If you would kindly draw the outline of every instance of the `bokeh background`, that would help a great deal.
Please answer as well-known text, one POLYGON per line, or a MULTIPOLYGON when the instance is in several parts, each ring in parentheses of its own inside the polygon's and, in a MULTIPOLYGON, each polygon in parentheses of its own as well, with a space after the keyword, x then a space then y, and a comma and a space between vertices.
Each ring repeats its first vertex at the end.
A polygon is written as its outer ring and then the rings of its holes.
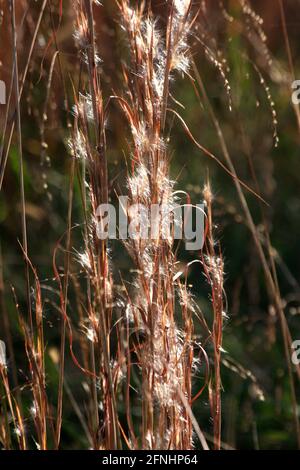
MULTIPOLYGON (((240 178, 262 196, 268 204, 263 209, 271 238, 286 317, 294 339, 300 339, 300 193, 300 135, 291 99, 291 77, 278 0, 252 0, 251 5, 264 24, 246 12, 241 1, 235 0, 222 2, 209 0, 203 3, 197 34, 191 38, 193 55, 212 105, 222 127, 230 153, 240 178), (212 56, 216 56, 223 65, 222 71, 212 63, 212 56), (275 126, 279 141, 276 147, 275 126)), ((269 302, 262 270, 251 235, 245 223, 232 178, 194 146, 177 122, 170 126, 171 171, 179 189, 188 191, 194 203, 201 203, 203 186, 210 179, 214 196, 215 233, 222 247, 226 272, 227 318, 224 330, 223 393, 223 441, 231 447, 244 449, 263 448, 282 449, 296 448, 296 438, 293 426, 290 392, 282 339, 277 317, 269 302)), ((70 2, 63 1, 63 15, 60 22, 58 1, 50 1, 42 21, 21 102, 29 249, 30 258, 36 267, 43 286, 47 347, 50 353, 47 357, 49 395, 55 400, 58 378, 57 369, 52 359, 59 344, 60 315, 57 309, 57 287, 53 281, 52 258, 55 245, 66 229, 67 221, 70 156, 66 145, 72 114, 66 111, 59 67, 55 66, 48 101, 45 105, 50 66, 55 51, 51 28, 55 28, 69 102, 73 103, 72 82, 76 83, 81 68, 73 38, 73 12, 70 2), (43 133, 41 124, 45 112, 48 116, 43 133)), ((19 383, 26 383, 26 366, 12 286, 17 296, 21 309, 25 298, 24 269, 20 247, 21 225, 18 152, 14 138, 10 151, 0 198, 1 273, 0 338, 7 341, 11 335, 15 358, 8 353, 8 362, 16 360, 19 383)), ((95 13, 104 95, 122 92, 122 63, 129 59, 113 1, 105 0, 95 13)), ((172 95, 183 105, 178 108, 193 134, 201 144, 222 158, 214 127, 203 102, 197 98, 192 81, 185 77, 177 77, 172 86, 172 95)), ((107 126, 109 169, 112 188, 123 188, 126 174, 124 156, 128 151, 129 133, 117 104, 110 102, 107 126)), ((24 69, 41 2, 19 0, 17 4, 19 68, 24 69)), ((300 78, 300 1, 284 0, 287 28, 296 78, 300 78)), ((8 84, 11 78, 12 54, 9 12, 6 1, 0 1, 2 16, 0 35, 0 78, 8 84)), ((66 397, 62 438, 63 448, 80 448, 87 445, 78 420, 66 397)), ((212 309, 201 266, 194 264, 189 279, 196 300, 209 321, 212 309)), ((82 250, 82 217, 79 190, 75 183, 73 220, 72 253, 82 250)), ((84 379, 68 356, 66 378, 76 400, 84 402, 84 379)), ((204 431, 209 435, 213 426, 209 418, 208 397, 204 393, 195 405, 194 412, 204 431)), ((115 243, 112 252, 112 263, 117 278, 119 270, 126 273, 131 268, 122 244, 115 243)), ((255 196, 247 193, 247 199, 256 223, 262 226, 261 204, 255 196)), ((164 1, 152 1, 154 12, 164 18, 164 1)), ((80 283, 80 265, 74 261, 71 270, 80 283)), ((195 255, 181 250, 180 255, 182 262, 190 261, 195 255)), ((0 107, 0 130, 4 125, 5 106, 0 107)), ((200 370, 195 390, 199 389, 203 381, 200 370)), ((71 300, 72 314, 76 322, 76 312, 71 300)), ((298 399, 300 387, 296 381, 298 399)))

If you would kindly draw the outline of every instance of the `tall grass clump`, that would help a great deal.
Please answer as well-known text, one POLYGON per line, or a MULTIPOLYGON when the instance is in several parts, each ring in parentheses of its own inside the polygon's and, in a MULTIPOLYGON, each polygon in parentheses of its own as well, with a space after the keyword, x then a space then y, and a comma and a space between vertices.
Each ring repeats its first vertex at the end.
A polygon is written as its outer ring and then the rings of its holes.
MULTIPOLYGON (((86 230, 84 258, 88 266, 87 275, 90 295, 89 304, 86 308, 89 337, 93 341, 88 362, 90 371, 99 384, 92 392, 96 415, 100 400, 105 419, 102 430, 103 440, 94 443, 107 448, 118 448, 124 438, 130 449, 144 448, 187 449, 193 447, 192 380, 197 361, 194 357, 193 302, 185 282, 177 276, 173 229, 166 237, 167 223, 161 218, 151 239, 143 238, 138 232, 123 243, 131 258, 136 275, 129 292, 124 282, 123 302, 126 307, 122 317, 117 318, 113 307, 115 289, 110 260, 108 243, 97 240, 95 224, 98 205, 108 202, 108 173, 106 155, 105 107, 101 87, 101 80, 96 67, 98 59, 95 43, 94 23, 89 2, 79 3, 76 8, 78 15, 75 37, 87 68, 88 91, 79 93, 75 109, 75 127, 69 144, 74 156, 81 160, 84 168, 82 185, 88 188, 84 196, 84 208, 88 223, 86 230), (136 430, 132 417, 132 374, 138 374, 138 386, 140 390, 141 420, 136 430), (118 422, 117 399, 120 382, 123 382, 128 435, 118 422), (114 330, 118 341, 118 347, 112 345, 114 330), (180 316, 180 328, 176 318, 180 316)), ((168 3, 167 23, 161 27, 151 10, 143 3, 133 8, 128 1, 117 2, 123 31, 128 45, 129 59, 123 70, 124 87, 120 94, 111 96, 123 112, 128 128, 128 172, 127 183, 129 202, 127 215, 132 223, 137 216, 132 209, 142 205, 150 211, 152 205, 164 206, 171 213, 176 200, 176 192, 170 176, 169 152, 165 134, 170 82, 178 71, 184 73, 188 71, 190 52, 188 42, 197 13, 192 11, 191 2, 168 3)), ((197 430, 203 446, 208 447, 198 425, 197 430)))

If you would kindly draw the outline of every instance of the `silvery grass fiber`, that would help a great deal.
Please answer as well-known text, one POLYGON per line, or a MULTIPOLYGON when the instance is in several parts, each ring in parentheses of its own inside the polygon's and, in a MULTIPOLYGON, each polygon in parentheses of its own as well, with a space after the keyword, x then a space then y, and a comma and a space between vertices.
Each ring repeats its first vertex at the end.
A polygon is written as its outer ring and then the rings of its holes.
MULTIPOLYGON (((245 221, 254 241, 272 305, 281 325, 290 382, 291 406, 297 436, 299 429, 293 372, 289 352, 292 339, 283 311, 275 267, 270 262, 272 249, 267 233, 263 240, 253 220, 245 195, 250 194, 264 206, 260 193, 246 185, 238 176, 194 59, 194 48, 201 47, 221 80, 230 112, 232 103, 226 60, 214 51, 213 42, 201 32, 206 3, 189 0, 163 0, 164 16, 158 15, 149 1, 112 0, 112 13, 124 51, 124 60, 114 65, 114 72, 122 77, 120 88, 108 86, 103 73, 104 61, 98 36, 100 29, 106 27, 98 19, 103 6, 100 1, 71 0, 72 26, 69 30, 75 49, 73 70, 68 70, 59 47, 60 31, 65 12, 63 2, 41 1, 37 19, 32 24, 32 43, 24 71, 19 68, 20 49, 16 24, 17 2, 10 0, 7 15, 13 40, 11 84, 7 88, 7 110, 1 147, 0 184, 1 188, 12 141, 16 143, 19 164, 21 225, 19 245, 24 261, 24 288, 27 298, 21 306, 14 286, 12 292, 24 345, 27 367, 21 378, 14 358, 9 320, 5 318, 6 334, 0 344, 1 401, 0 442, 3 449, 60 449, 65 419, 64 404, 68 400, 79 423, 86 447, 93 449, 219 449, 227 446, 222 440, 222 390, 223 330, 228 317, 224 284, 224 261, 220 242, 215 238, 212 184, 207 176, 201 195, 205 208, 205 238, 203 248, 187 263, 181 263, 172 229, 165 237, 164 220, 160 221, 154 237, 150 239, 140 237, 119 241, 130 260, 131 268, 124 277, 114 253, 115 243, 97 237, 97 207, 121 196, 110 177, 109 156, 112 151, 108 133, 110 110, 115 108, 126 131, 122 157, 125 163, 124 189, 131 205, 162 205, 171 211, 178 204, 194 208, 190 195, 180 187, 180 180, 171 179, 172 155, 172 126, 178 126, 196 149, 222 168, 235 187, 245 221), (40 23, 47 12, 51 33, 44 49, 53 51, 46 82, 46 97, 41 106, 39 125, 42 166, 48 163, 46 135, 49 108, 53 107, 51 89, 54 78, 59 80, 68 134, 62 141, 68 164, 68 203, 64 232, 59 239, 53 241, 52 264, 55 298, 49 306, 59 313, 60 343, 49 348, 45 327, 46 313, 41 280, 30 256, 30 241, 27 235, 26 187, 24 177, 21 112, 23 103, 22 93, 39 35, 40 23), (180 114, 181 105, 173 94, 177 79, 189 81, 213 125, 223 155, 220 159, 199 143, 180 114), (188 282, 189 270, 195 263, 200 266, 208 287, 210 311, 209 320, 195 300, 188 282), (212 429, 209 435, 202 430, 202 422, 194 416, 194 406, 206 396, 212 429), (67 360, 71 363, 85 398, 77 400, 67 377, 67 360), (55 393, 49 393, 48 370, 51 366, 58 378, 55 393), (80 229, 81 250, 77 251, 73 244, 73 231, 80 229), (81 220, 74 220, 75 190, 80 203, 81 220), (75 275, 74 264, 80 269, 80 278, 75 275), (196 326, 201 327, 202 335, 195 334, 196 326)), ((246 0, 239 0, 238 4, 249 21, 264 52, 265 60, 270 61, 260 18, 246 0)), ((253 63, 270 109, 274 146, 278 146, 277 115, 270 91, 257 66, 253 63)), ((262 400, 263 396, 255 377, 243 370, 253 383, 262 400)), ((221 1, 223 13, 230 24, 232 20, 221 1)), ((128 213, 129 220, 134 219, 135 213, 128 213)), ((0 280, 1 288, 3 267, 1 262, 0 280)))

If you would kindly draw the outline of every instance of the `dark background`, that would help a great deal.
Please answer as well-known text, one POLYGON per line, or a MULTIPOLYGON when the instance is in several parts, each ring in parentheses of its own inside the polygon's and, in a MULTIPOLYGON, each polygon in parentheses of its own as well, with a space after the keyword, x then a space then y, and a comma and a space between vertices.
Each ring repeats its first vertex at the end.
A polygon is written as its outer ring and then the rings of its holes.
MULTIPOLYGON (((268 204, 263 206, 274 250, 285 314, 294 339, 300 339, 300 265, 299 261, 300 203, 299 193, 300 179, 299 147, 300 137, 291 100, 291 80, 279 9, 277 0, 259 0, 250 2, 254 9, 262 18, 266 40, 264 48, 255 25, 244 13, 238 0, 224 2, 227 12, 236 19, 233 23, 226 21, 218 1, 206 1, 207 10, 197 32, 204 42, 224 60, 224 67, 231 90, 232 112, 223 77, 205 53, 203 45, 192 37, 193 53, 209 97, 220 122, 239 177, 251 187, 256 188, 268 204), (270 101, 274 101, 278 122, 279 146, 275 148, 273 136, 274 126, 270 101), (272 96, 269 101, 257 70, 263 75, 272 96)), ((201 202, 203 185, 209 175, 214 195, 215 232, 221 244, 225 262, 228 315, 224 329, 223 398, 223 441, 235 448, 287 449, 296 447, 286 362, 278 320, 269 301, 261 267, 251 235, 246 226, 232 179, 197 149, 188 139, 179 125, 173 124, 170 142, 172 177, 178 180, 176 188, 188 190, 194 203, 201 202)), ((41 123, 50 64, 54 50, 49 42, 51 35, 50 13, 48 9, 43 20, 22 100, 22 125, 30 259, 37 268, 43 287, 47 347, 53 353, 59 344, 59 329, 60 317, 54 305, 58 302, 52 268, 52 255, 56 242, 66 229, 70 159, 65 143, 68 136, 67 121, 73 117, 65 111, 59 70, 55 69, 47 111, 45 138, 49 148, 43 158, 41 150, 41 123)), ((0 230, 4 287, 1 293, 3 302, 0 311, 0 337, 5 340, 4 308, 9 317, 20 381, 26 383, 26 365, 24 361, 23 347, 11 285, 15 288, 21 307, 24 300, 24 269, 18 241, 21 237, 18 156, 15 140, 10 151, 0 202, 0 230)), ((95 8, 99 49, 105 96, 122 89, 121 66, 127 55, 113 2, 104 0, 102 8, 95 8)), ((180 111, 197 140, 215 154, 221 156, 219 145, 208 114, 197 99, 190 79, 178 77, 172 86, 172 95, 185 106, 180 111)), ((116 104, 110 103, 107 127, 109 171, 116 187, 122 187, 125 179, 124 151, 128 151, 127 141, 129 133, 116 104)), ((71 79, 77 81, 79 64, 73 41, 73 13, 68 1, 64 3, 64 13, 57 35, 69 99, 72 105, 71 79)), ((24 69, 38 9, 35 1, 17 1, 18 16, 20 71, 24 69)), ((300 1, 285 0, 286 21, 296 75, 300 80, 300 1)), ((1 28, 0 78, 9 83, 11 71, 11 46, 9 13, 5 2, 0 2, 3 12, 1 28)), ((64 448, 82 448, 87 446, 78 421, 67 399, 65 405, 62 440, 64 448)), ((189 278, 196 299, 209 321, 212 309, 200 265, 195 264, 189 278)), ((84 379, 68 357, 66 377, 77 400, 82 400, 84 379)), ((208 397, 203 395, 193 408, 203 430, 211 435, 212 425, 209 416, 208 397)), ((115 243, 111 260, 116 270, 128 270, 129 262, 121 244, 115 243)), ((49 397, 55 397, 58 377, 55 366, 47 355, 49 397)), ((259 200, 248 192, 247 198, 255 221, 259 226, 262 222, 259 200)), ((73 223, 82 224, 79 191, 75 187, 73 223)), ((73 251, 83 249, 81 227, 74 229, 72 243, 73 251)), ((153 4, 155 12, 163 19, 164 3, 156 0, 153 4)), ((52 19, 58 24, 58 1, 52 3, 52 19)), ((80 278, 80 265, 75 261, 71 271, 80 278)), ((182 261, 193 260, 193 254, 181 252, 182 261)), ((203 379, 200 372, 194 389, 200 389, 203 379)), ((5 107, 1 106, 0 122, 2 127, 5 107)), ((296 382, 298 399, 300 384, 296 382)))

